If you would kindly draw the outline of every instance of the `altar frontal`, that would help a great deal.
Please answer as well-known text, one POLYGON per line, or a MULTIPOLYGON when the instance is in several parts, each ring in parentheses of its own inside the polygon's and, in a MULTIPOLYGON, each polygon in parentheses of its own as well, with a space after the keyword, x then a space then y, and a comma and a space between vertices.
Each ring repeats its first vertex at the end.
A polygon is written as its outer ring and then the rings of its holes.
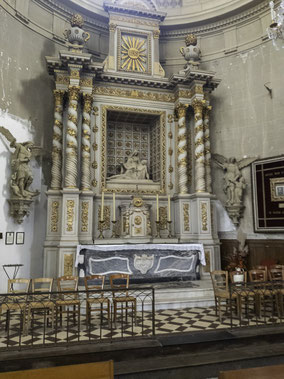
POLYGON ((131 275, 131 280, 135 282, 152 282, 178 280, 192 280, 199 279, 199 264, 206 265, 203 246, 202 244, 141 244, 131 245, 78 245, 77 250, 76 266, 80 269, 84 269, 84 275, 108 275, 118 273, 128 274, 131 275))

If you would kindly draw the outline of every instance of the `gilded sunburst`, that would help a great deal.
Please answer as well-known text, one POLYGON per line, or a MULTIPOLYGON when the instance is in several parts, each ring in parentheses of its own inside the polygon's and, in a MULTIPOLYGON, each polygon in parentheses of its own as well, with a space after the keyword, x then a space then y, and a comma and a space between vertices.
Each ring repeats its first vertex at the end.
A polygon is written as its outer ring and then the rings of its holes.
POLYGON ((128 36, 122 36, 122 63, 121 68, 125 70, 131 71, 144 72, 146 71, 146 62, 147 64, 146 55, 146 49, 145 44, 146 40, 141 38, 128 36))

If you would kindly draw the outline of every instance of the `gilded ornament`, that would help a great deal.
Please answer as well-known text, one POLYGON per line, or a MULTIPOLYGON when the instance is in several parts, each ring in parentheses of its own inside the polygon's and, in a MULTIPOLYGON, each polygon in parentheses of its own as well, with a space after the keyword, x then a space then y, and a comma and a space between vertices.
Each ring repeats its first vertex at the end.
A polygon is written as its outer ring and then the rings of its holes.
POLYGON ((92 185, 93 187, 97 187, 97 180, 93 179, 95 180, 92 180, 92 185))
MULTIPOLYGON (((186 113, 188 106, 189 105, 180 103, 176 106, 175 110, 178 116, 178 118, 181 118, 186 116, 186 113)), ((183 128, 183 125, 182 126, 183 128)))
POLYGON ((92 146, 94 151, 95 149, 95 151, 98 150, 98 144, 97 143, 93 143, 92 146))
POLYGON ((187 46, 191 45, 196 46, 197 44, 197 39, 196 35, 192 34, 188 34, 185 38, 186 47, 187 46))
POLYGON ((73 273, 73 254, 64 254, 64 275, 66 275, 71 276, 73 273))
POLYGON ((72 27, 76 27, 76 26, 80 28, 82 28, 84 24, 84 20, 82 16, 79 14, 75 14, 71 16, 70 23, 72 27))
POLYGON ((201 213, 202 225, 202 229, 203 231, 207 231, 208 229, 207 211, 207 204, 205 203, 201 203, 201 213))
POLYGON ((88 232, 88 222, 89 206, 89 202, 85 201, 82 201, 81 206, 82 206, 81 223, 81 232, 88 232))
POLYGON ((93 81, 92 77, 87 77, 85 78, 81 78, 80 82, 80 86, 83 87, 92 87, 93 83, 93 81))
POLYGON ((73 231, 74 213, 75 201, 73 200, 67 200, 67 230, 68 232, 72 232, 73 231))
POLYGON ((70 69, 70 78, 75 79, 79 79, 80 77, 80 70, 76 69, 70 69))
POLYGON ((142 220, 141 216, 136 216, 134 219, 134 223, 137 225, 141 225, 142 221, 142 220))
POLYGON ((168 187, 171 191, 174 187, 173 183, 171 181, 168 186, 168 187))
POLYGON ((168 151, 169 156, 172 156, 173 154, 173 149, 171 148, 169 148, 168 151))
POLYGON ((171 139, 173 138, 173 134, 170 130, 170 132, 168 132, 168 138, 171 139))
POLYGON ((66 73, 66 75, 62 74, 56 74, 56 84, 62 84, 68 86, 70 81, 69 77, 66 73))
POLYGON ((154 30, 153 33, 153 38, 155 39, 159 39, 160 34, 160 30, 158 29, 156 30, 154 30))
POLYGON ((207 273, 209 273, 211 271, 210 268, 210 252, 209 250, 205 250, 205 259, 206 265, 207 266, 203 267, 203 271, 207 273))
POLYGON ((169 166, 168 170, 170 174, 171 173, 173 172, 173 166, 169 166))
POLYGON ((195 94, 198 94, 203 95, 204 94, 203 89, 203 85, 196 85, 195 88, 195 94))
POLYGON ((160 226, 160 230, 164 230, 167 229, 167 207, 159 207, 159 214, 160 226))
POLYGON ((184 231, 190 232, 188 231, 190 231, 190 227, 189 220, 190 220, 189 215, 189 204, 185 203, 183 205, 183 211, 184 227, 184 231))
POLYGON ((123 34, 121 42, 121 69, 128 70, 126 71, 146 72, 146 65, 147 59, 145 51, 146 49, 145 45, 148 41, 144 38, 141 38, 133 36, 124 36, 123 34))
MULTIPOLYGON (((69 86, 69 90, 68 88, 69 94, 69 99, 72 100, 78 101, 80 88, 79 86, 69 86)), ((72 104, 70 104, 68 105, 72 107, 72 104)))
POLYGON ((92 164, 92 168, 97 169, 98 168, 98 164, 95 160, 92 164))
MULTIPOLYGON (((103 221, 102 226, 103 230, 109 230, 110 228, 110 206, 106 205, 108 206, 104 206, 103 213, 103 221)), ((101 214, 101 206, 99 206, 98 209, 98 220, 100 220, 101 214)))
POLYGON ((136 207, 141 207, 143 205, 143 201, 142 198, 138 197, 134 197, 133 201, 133 205, 136 207))
POLYGON ((113 23, 110 23, 109 26, 109 31, 111 32, 115 32, 117 25, 113 23))
POLYGON ((51 207, 51 224, 50 229, 51 227, 51 232, 58 232, 58 220, 59 214, 58 216, 59 206, 59 202, 57 201, 53 201, 51 207))
POLYGON ((168 114, 168 123, 172 123, 174 119, 174 115, 172 114, 168 114))

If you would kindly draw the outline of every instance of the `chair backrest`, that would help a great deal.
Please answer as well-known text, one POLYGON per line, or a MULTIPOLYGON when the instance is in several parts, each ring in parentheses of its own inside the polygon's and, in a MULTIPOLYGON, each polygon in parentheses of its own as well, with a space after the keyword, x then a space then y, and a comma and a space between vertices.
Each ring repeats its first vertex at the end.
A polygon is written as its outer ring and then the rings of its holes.
POLYGON ((234 280, 234 275, 244 275, 243 277, 244 279, 240 282, 242 282, 246 283, 247 281, 247 272, 245 271, 239 272, 241 271, 231 271, 229 274, 231 283, 235 283, 239 282, 234 280))
POLYGON ((282 268, 273 268, 268 271, 268 277, 270 281, 284 280, 283 279, 283 272, 282 268))
MULTIPOLYGON (((87 276, 84 278, 84 282, 86 291, 93 290, 103 290, 104 288, 105 276, 103 275, 89 275, 91 276, 87 276)), ((89 297, 88 291, 87 293, 87 297, 89 297)))
POLYGON ((124 290, 129 288, 129 275, 127 274, 112 274, 114 275, 110 275, 109 279, 110 281, 111 289, 115 289, 118 291, 113 291, 113 297, 115 297, 120 290, 122 290, 125 295, 128 296, 128 291, 123 291, 124 290))
POLYGON ((78 289, 78 280, 79 280, 78 276, 73 276, 69 275, 71 276, 64 276, 57 278, 57 282, 58 290, 59 292, 72 291, 77 291, 78 289))
POLYGON ((34 278, 36 279, 32 279, 32 291, 33 293, 42 292, 51 292, 52 290, 53 282, 53 278, 34 278))
POLYGON ((280 270, 284 269, 284 265, 278 264, 274 264, 276 265, 271 265, 269 269, 282 269, 280 270))
POLYGON ((268 267, 265 265, 255 265, 257 266, 253 266, 252 269, 253 270, 264 270, 266 273, 266 277, 268 277, 268 267))
POLYGON ((8 293, 28 293, 30 285, 30 279, 18 278, 14 278, 16 279, 8 279, 8 293))
POLYGON ((228 291, 228 271, 218 270, 217 270, 210 272, 210 273, 213 286, 214 292, 219 291, 228 291))
POLYGON ((267 271, 259 269, 251 269, 253 270, 249 270, 249 278, 250 282, 263 282, 267 281, 267 271))

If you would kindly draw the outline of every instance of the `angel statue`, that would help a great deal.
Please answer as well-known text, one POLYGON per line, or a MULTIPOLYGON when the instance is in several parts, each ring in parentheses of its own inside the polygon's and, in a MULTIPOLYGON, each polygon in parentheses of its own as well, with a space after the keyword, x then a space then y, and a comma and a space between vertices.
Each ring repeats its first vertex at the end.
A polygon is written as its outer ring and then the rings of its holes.
POLYGON ((39 191, 34 191, 28 190, 33 181, 33 178, 29 163, 32 157, 41 154, 41 148, 34 146, 33 142, 29 141, 18 143, 15 138, 6 127, 0 126, 0 133, 2 133, 10 143, 10 147, 16 150, 12 153, 11 164, 11 170, 12 172, 10 182, 10 188, 13 194, 16 198, 29 200, 33 197, 39 194, 39 191))
POLYGON ((224 191, 227 196, 227 200, 226 205, 229 206, 241 205, 242 203, 243 192, 246 187, 245 180, 240 171, 245 167, 249 165, 258 158, 244 158, 240 160, 236 160, 236 158, 232 157, 227 159, 223 156, 219 154, 213 154, 213 158, 217 165, 224 170, 224 191))

